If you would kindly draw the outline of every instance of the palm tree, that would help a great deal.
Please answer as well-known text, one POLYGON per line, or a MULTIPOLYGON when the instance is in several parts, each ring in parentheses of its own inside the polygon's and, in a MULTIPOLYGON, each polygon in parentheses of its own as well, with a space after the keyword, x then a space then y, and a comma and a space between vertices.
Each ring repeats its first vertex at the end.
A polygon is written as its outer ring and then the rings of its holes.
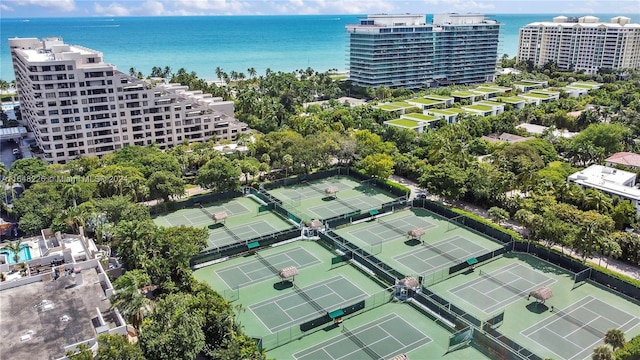
POLYGON ((609 329, 605 335, 604 340, 605 344, 611 345, 614 351, 619 348, 625 347, 624 346, 626 342, 624 332, 619 329, 609 329))
POLYGON ((289 154, 285 154, 282 158, 282 165, 284 166, 285 170, 285 177, 288 177, 288 171, 291 167, 293 164, 293 157, 289 154))
POLYGON ((255 68, 253 67, 249 67, 251 68, 247 69, 247 73, 249 74, 251 80, 253 80, 255 77, 257 73, 255 68))
MULTIPOLYGON (((20 262, 20 253, 24 247, 28 247, 28 245, 24 246, 23 246, 22 242, 22 238, 18 240, 13 242, 6 245, 5 248, 6 249, 13 253, 13 257, 14 263, 18 264, 20 262)), ((27 260, 26 259, 22 259, 22 262, 27 260)))
POLYGON ((118 308, 122 315, 138 330, 146 314, 152 310, 152 301, 142 293, 141 289, 151 283, 148 275, 140 270, 133 270, 127 272, 113 284, 117 292, 111 298, 111 308, 118 308))
POLYGON ((593 351, 592 358, 594 360, 612 360, 614 359, 612 350, 606 346, 600 346, 596 347, 593 351))
POLYGON ((219 66, 217 66, 215 70, 216 75, 219 80, 222 81, 223 79, 223 71, 221 67, 219 66))

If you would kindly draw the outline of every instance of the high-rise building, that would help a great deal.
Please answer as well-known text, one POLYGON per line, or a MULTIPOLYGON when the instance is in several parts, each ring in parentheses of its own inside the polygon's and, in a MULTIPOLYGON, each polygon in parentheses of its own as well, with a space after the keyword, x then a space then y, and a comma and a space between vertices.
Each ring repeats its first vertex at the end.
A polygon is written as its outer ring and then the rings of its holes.
POLYGON ((589 74, 597 73, 600 68, 610 68, 614 69, 629 68, 636 69, 640 68, 640 24, 631 24, 628 17, 619 16, 612 18, 609 23, 600 21, 598 17, 588 16, 577 18, 571 18, 564 16, 557 16, 550 22, 537 22, 531 23, 520 29, 518 53, 517 60, 521 62, 530 61, 536 66, 543 66, 549 62, 555 62, 558 69, 562 70, 583 71, 589 74))
POLYGON ((358 24, 346 26, 349 37, 349 62, 350 78, 356 85, 370 87, 387 86, 392 87, 421 88, 430 86, 435 83, 446 84, 470 84, 493 80, 496 66, 500 24, 479 14, 436 14, 432 23, 427 24, 425 15, 369 15, 358 24))
POLYGON ((157 144, 161 148, 170 147, 187 141, 206 141, 210 139, 234 139, 240 133, 248 131, 248 126, 233 117, 233 103, 198 92, 188 91, 187 87, 174 84, 165 84, 163 79, 142 80, 119 71, 114 65, 103 62, 103 53, 80 46, 65 44, 61 38, 50 38, 41 40, 34 38, 17 38, 9 40, 17 88, 20 99, 22 117, 34 133, 45 160, 55 163, 61 163, 83 156, 102 156, 125 146, 157 144))

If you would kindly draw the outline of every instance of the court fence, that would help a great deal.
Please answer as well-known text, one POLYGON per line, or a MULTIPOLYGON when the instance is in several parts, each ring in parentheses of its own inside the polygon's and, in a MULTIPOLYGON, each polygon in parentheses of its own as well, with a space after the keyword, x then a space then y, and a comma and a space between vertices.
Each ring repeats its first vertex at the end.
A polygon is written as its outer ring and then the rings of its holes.
POLYGON ((216 193, 210 193, 193 196, 188 198, 176 201, 164 202, 154 205, 149 208, 150 214, 153 216, 159 215, 170 212, 195 206, 197 204, 205 204, 236 198, 242 196, 242 192, 236 191, 228 191, 230 192, 216 193))
MULTIPOLYGON (((191 267, 200 264, 216 260, 227 257, 232 257, 247 253, 249 251, 248 244, 256 242, 259 242, 259 248, 264 247, 280 242, 293 239, 300 236, 300 229, 294 228, 276 232, 235 243, 216 248, 205 250, 194 256, 190 261, 191 267)), ((257 250, 258 248, 254 248, 253 251, 257 250)))
MULTIPOLYGON (((258 343, 259 348, 270 350, 300 339, 306 336, 327 328, 333 326, 337 326, 328 313, 322 316, 306 322, 299 325, 295 325, 272 334, 267 335, 261 338, 258 343)), ((388 303, 393 300, 393 288, 388 288, 373 294, 365 299, 349 305, 340 308, 343 312, 341 319, 349 318, 378 307, 388 303)))
POLYGON ((590 280, 602 286, 632 298, 637 301, 640 301, 640 287, 629 282, 590 266, 579 260, 568 256, 550 248, 538 243, 523 241, 516 239, 509 233, 485 224, 480 221, 458 213, 441 204, 425 199, 414 199, 412 206, 426 209, 460 225, 483 234, 494 240, 504 245, 505 252, 509 251, 525 253, 532 255, 574 273, 578 273, 587 269, 592 269, 588 274, 590 277, 583 280, 590 280))

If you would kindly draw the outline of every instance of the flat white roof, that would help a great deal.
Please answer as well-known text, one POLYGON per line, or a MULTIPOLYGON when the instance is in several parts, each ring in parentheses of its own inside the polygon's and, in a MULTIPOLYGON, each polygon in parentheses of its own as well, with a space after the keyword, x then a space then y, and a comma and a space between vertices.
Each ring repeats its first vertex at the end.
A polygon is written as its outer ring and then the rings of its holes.
POLYGON ((632 199, 640 200, 640 190, 634 186, 630 186, 622 185, 635 179, 637 174, 600 165, 593 165, 585 169, 568 176, 568 180, 583 186, 597 189, 609 193, 632 199))

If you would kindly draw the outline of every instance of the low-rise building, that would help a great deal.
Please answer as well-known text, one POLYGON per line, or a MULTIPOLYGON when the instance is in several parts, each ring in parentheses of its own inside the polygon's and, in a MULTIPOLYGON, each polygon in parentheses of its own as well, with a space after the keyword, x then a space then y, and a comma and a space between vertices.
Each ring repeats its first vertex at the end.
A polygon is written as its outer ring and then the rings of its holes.
POLYGON ((636 184, 636 174, 634 173, 600 165, 593 165, 585 169, 570 175, 567 180, 585 188, 591 188, 599 190, 607 194, 612 197, 616 197, 625 200, 629 200, 634 206, 640 215, 640 189, 636 184))
POLYGON ((17 264, 9 250, 4 249, 5 255, 0 257, 0 270, 5 280, 0 283, 0 338, 0 353, 15 359, 66 359, 66 352, 75 350, 82 343, 97 351, 97 337, 101 334, 118 334, 126 336, 128 332, 127 325, 117 309, 112 309, 109 297, 115 292, 103 264, 110 264, 109 259, 98 255, 108 253, 83 236, 55 233, 45 230, 40 237, 26 239, 17 264))
POLYGON ((609 158, 605 159, 606 166, 610 166, 619 165, 624 166, 636 169, 640 169, 640 154, 633 153, 629 152, 619 152, 610 156, 609 158))

